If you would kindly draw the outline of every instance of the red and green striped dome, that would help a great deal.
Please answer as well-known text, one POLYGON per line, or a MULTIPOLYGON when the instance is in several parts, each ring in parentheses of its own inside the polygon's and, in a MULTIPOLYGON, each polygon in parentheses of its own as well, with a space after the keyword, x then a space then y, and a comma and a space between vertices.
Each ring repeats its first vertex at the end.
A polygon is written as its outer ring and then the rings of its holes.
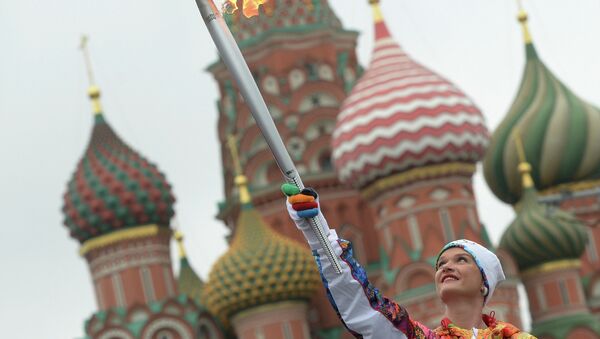
MULTIPOLYGON (((507 115, 493 134, 484 161, 484 175, 489 186, 496 196, 505 202, 515 204, 522 195, 519 175, 516 170, 518 162, 514 143, 509 141, 514 131, 521 131, 526 155, 534 170, 532 174, 538 191, 562 184, 600 179, 600 109, 579 98, 550 71, 539 57, 529 35, 526 25, 524 26, 526 38, 526 64, 520 88, 514 102, 507 115)), ((524 12, 518 18, 525 24, 527 18, 524 12)))
POLYGON ((525 188, 516 218, 503 234, 500 244, 500 248, 506 249, 514 258, 521 271, 544 263, 566 259, 579 259, 584 252, 587 241, 587 233, 585 228, 575 216, 557 208, 550 209, 538 203, 538 195, 529 176, 529 172, 531 168, 529 164, 525 163, 518 167, 525 173, 530 184, 522 184, 525 188))
POLYGON ((168 227, 174 212, 173 208, 174 198, 165 177, 156 166, 128 146, 119 138, 106 121, 101 113, 96 114, 90 142, 71 179, 68 183, 63 201, 64 223, 68 228, 71 236, 82 243, 89 239, 118 230, 151 224, 168 227))

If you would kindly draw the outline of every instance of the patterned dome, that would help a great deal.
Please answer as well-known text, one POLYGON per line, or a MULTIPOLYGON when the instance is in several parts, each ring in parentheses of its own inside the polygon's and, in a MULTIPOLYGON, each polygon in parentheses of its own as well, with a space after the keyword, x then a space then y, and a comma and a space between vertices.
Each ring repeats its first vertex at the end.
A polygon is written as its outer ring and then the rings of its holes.
POLYGON ((157 167, 125 144, 114 132, 103 117, 97 101, 100 94, 96 87, 91 87, 90 95, 94 101, 96 109, 95 121, 90 142, 72 177, 67 186, 63 199, 64 224, 69 228, 70 235, 82 243, 89 239, 117 230, 151 224, 168 227, 171 218, 174 214, 173 206, 174 200, 171 189, 164 176, 157 167))
POLYGON ((330 27, 334 29, 341 29, 342 26, 340 21, 329 5, 327 0, 270 0, 259 8, 261 14, 247 19, 243 14, 243 2, 246 0, 237 0, 237 6, 240 10, 233 12, 233 14, 224 16, 234 36, 240 45, 243 47, 264 38, 269 34, 280 32, 298 32, 304 30, 312 30, 317 28, 330 27))
POLYGON ((236 230, 230 248, 213 266, 204 293, 206 305, 210 312, 226 323, 229 318, 240 311, 265 304, 282 301, 295 300, 309 300, 314 294, 320 284, 320 279, 310 252, 298 243, 277 233, 266 225, 257 211, 247 203, 242 209, 239 216, 236 230))
POLYGON ((488 141, 488 135, 482 115, 477 107, 454 85, 410 58, 392 38, 383 20, 379 6, 375 1, 373 8, 375 12, 375 44, 371 64, 343 104, 333 136, 333 156, 340 180, 361 187, 381 178, 416 167, 449 162, 475 163, 482 158, 488 141))
POLYGON ((522 135, 528 161, 533 165, 533 176, 537 189, 541 190, 566 183, 600 179, 600 109, 582 100, 553 75, 540 59, 529 36, 526 24, 527 16, 523 11, 518 18, 523 24, 526 38, 526 64, 520 88, 513 104, 505 118, 493 134, 484 162, 484 172, 487 183, 496 196, 505 202, 513 204, 521 198, 520 179, 516 169, 518 162, 514 143, 509 142, 510 136, 514 130, 528 131, 522 135))
POLYGON ((585 227, 571 214, 558 209, 549 209, 538 203, 538 196, 530 176, 531 166, 527 163, 521 163, 518 168, 524 177, 523 181, 524 193, 516 218, 504 233, 500 243, 500 248, 506 249, 515 259, 520 270, 527 269, 548 262, 566 259, 579 259, 584 252, 587 241, 587 233, 585 227))

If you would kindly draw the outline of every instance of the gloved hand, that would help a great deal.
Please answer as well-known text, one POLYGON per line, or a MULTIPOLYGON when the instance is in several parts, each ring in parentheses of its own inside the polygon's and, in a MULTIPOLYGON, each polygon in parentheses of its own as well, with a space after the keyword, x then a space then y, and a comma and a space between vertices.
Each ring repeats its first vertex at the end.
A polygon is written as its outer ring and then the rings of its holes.
POLYGON ((286 183, 281 186, 281 189, 288 198, 286 200, 286 204, 289 216, 303 233, 309 244, 312 249, 320 248, 318 238, 312 229, 309 219, 314 217, 318 218, 324 232, 325 236, 329 236, 329 228, 325 219, 320 211, 319 205, 318 194, 311 188, 305 188, 301 191, 298 187, 292 184, 286 183))

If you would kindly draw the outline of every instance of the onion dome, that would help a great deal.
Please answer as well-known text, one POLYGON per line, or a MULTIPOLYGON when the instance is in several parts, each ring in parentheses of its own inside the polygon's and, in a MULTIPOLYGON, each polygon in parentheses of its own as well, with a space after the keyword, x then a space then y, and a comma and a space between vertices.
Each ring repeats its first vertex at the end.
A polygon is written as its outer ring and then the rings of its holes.
MULTIPOLYGON (((255 6, 249 0, 229 0, 228 4, 233 3, 227 11, 232 14, 223 15, 235 38, 242 47, 264 38, 273 33, 297 33, 310 30, 327 28, 338 29, 342 28, 341 22, 329 5, 327 0, 270 0, 258 7, 258 15, 254 15, 255 6), (239 9, 233 12, 233 8, 239 9)), ((259 3, 265 1, 254 1, 259 3)))
POLYGON ((484 175, 489 186, 496 196, 505 202, 513 204, 519 200, 522 194, 519 175, 515 169, 518 163, 514 143, 508 142, 512 132, 517 129, 529 132, 523 136, 524 149, 533 168, 532 174, 537 189, 542 190, 562 184, 600 179, 600 110, 578 97, 551 72, 538 56, 527 27, 527 15, 522 9, 518 17, 523 27, 525 39, 526 63, 519 91, 507 115, 493 134, 484 162, 484 175))
POLYGON ((123 142, 112 129, 103 117, 99 99, 101 94, 97 86, 90 86, 89 93, 94 108, 95 120, 90 141, 82 158, 79 162, 71 179, 68 183, 63 199, 64 224, 68 227, 71 236, 82 243, 92 238, 117 230, 153 224, 167 228, 174 213, 173 206, 174 198, 171 192, 171 187, 157 167, 123 142))
POLYGON ((202 294, 204 283, 191 266, 188 259, 183 242, 183 234, 179 231, 175 231, 174 237, 178 244, 180 263, 180 268, 177 281, 178 281, 179 292, 186 295, 198 303, 198 305, 203 305, 202 294))
POLYGON ((393 39, 385 23, 377 0, 370 0, 375 16, 375 44, 371 64, 343 104, 333 136, 333 157, 340 181, 363 187, 376 180, 417 167, 453 162, 474 164, 482 158, 488 141, 488 135, 481 112, 465 94, 453 84, 409 57, 393 39))
POLYGON ((237 151, 232 151, 238 174, 235 179, 239 189, 241 208, 230 248, 213 266, 204 293, 206 305, 209 311, 224 323, 238 312, 258 306, 275 302, 294 300, 309 300, 320 286, 320 278, 309 250, 297 242, 278 233, 265 224, 261 216, 252 206, 245 176, 240 175, 237 151))
POLYGON ((531 174, 531 165, 525 161, 523 152, 522 162, 517 166, 522 177, 523 195, 516 218, 501 237, 500 247, 508 251, 514 258, 521 271, 548 262, 567 259, 579 259, 584 252, 587 241, 587 233, 585 228, 575 216, 559 209, 542 206, 538 201, 538 195, 531 174))

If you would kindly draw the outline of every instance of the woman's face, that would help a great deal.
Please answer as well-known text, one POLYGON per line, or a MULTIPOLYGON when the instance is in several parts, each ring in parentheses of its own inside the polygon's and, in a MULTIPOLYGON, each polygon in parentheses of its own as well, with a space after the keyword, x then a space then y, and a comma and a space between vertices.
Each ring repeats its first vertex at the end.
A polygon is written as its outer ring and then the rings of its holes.
POLYGON ((483 286, 483 280, 479 269, 475 262, 474 258, 467 252, 461 248, 457 247, 453 247, 443 252, 438 261, 435 276, 436 289, 439 296, 445 303, 453 298, 460 297, 479 297, 483 299, 481 291, 483 286))

